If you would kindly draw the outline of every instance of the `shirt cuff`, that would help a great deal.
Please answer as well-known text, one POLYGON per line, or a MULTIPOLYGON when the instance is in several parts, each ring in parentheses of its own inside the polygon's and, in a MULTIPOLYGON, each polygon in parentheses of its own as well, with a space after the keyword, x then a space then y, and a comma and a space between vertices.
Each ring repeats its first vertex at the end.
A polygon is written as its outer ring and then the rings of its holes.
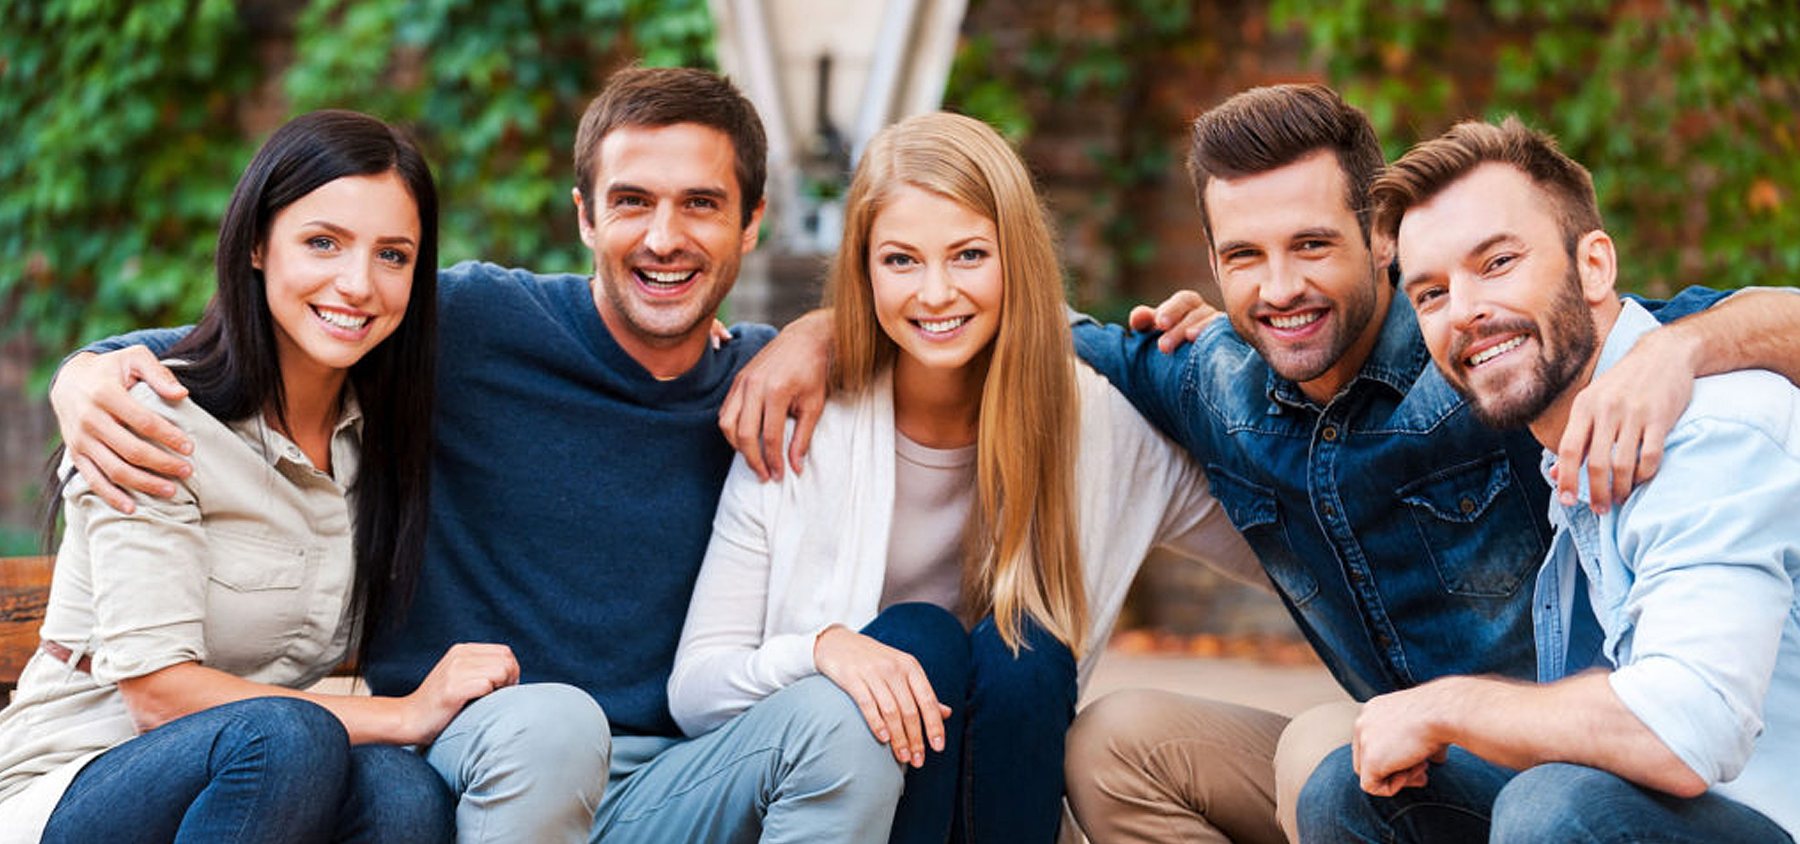
POLYGON ((1747 764, 1762 726, 1757 713, 1733 706, 1725 696, 1677 659, 1665 656, 1652 656, 1632 661, 1608 675, 1610 686, 1623 703, 1660 741, 1709 786, 1736 778, 1747 764))

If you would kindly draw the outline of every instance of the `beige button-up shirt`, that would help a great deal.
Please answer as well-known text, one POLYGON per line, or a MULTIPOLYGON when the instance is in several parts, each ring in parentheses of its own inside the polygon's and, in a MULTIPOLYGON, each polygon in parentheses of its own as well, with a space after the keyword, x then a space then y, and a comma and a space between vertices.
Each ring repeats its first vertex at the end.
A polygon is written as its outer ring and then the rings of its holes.
POLYGON ((111 509, 77 474, 63 494, 66 525, 41 636, 75 652, 66 664, 39 650, 23 671, 11 705, 0 713, 0 842, 35 841, 69 782, 91 758, 137 735, 116 683, 186 661, 196 662, 254 681, 301 689, 327 675, 348 652, 353 618, 349 605, 354 568, 349 487, 356 471, 361 416, 349 395, 330 444, 332 473, 316 470, 295 444, 255 417, 226 425, 189 400, 169 405, 140 383, 131 395, 182 428, 194 443, 191 474, 171 500, 136 495, 137 511, 129 516, 111 509), (85 655, 92 659, 92 675, 72 667, 85 655))

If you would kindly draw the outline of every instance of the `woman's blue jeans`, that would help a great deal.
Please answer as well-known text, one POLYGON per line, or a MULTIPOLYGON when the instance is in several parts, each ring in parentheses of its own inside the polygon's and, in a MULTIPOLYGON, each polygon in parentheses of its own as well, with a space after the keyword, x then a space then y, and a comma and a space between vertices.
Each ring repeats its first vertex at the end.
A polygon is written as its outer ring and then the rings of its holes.
POLYGON ((1077 694, 1076 662, 1069 649, 1026 618, 1023 625, 1024 645, 1016 656, 1004 642, 990 616, 969 631, 947 610, 930 604, 910 603, 888 607, 861 632, 912 655, 920 662, 938 698, 954 710, 946 723, 945 750, 927 753, 923 768, 908 769, 890 840, 894 844, 918 842, 1054 842, 1062 819, 1064 735, 1073 717, 1077 694))
POLYGON ((309 842, 350 841, 447 842, 454 838, 454 799, 440 777, 420 756, 404 748, 382 745, 351 746, 341 723, 321 706, 297 699, 272 697, 236 701, 177 719, 107 751, 87 764, 67 789, 50 818, 42 841, 227 842, 309 842))

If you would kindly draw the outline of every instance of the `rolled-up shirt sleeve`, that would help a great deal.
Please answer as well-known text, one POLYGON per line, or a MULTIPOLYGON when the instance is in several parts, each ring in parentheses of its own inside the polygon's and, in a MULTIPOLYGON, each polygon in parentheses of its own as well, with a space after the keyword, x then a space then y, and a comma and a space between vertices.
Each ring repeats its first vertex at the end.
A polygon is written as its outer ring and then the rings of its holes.
POLYGON ((1611 686, 1623 703, 1677 756, 1709 785, 1734 779, 1748 763, 1763 725, 1763 709, 1795 590, 1786 566, 1793 547, 1793 506, 1800 497, 1800 465, 1760 429, 1703 418, 1682 425, 1671 439, 1661 473, 1638 491, 1620 512, 1619 553, 1633 562, 1634 580, 1621 608, 1631 628, 1628 657, 1611 676, 1611 686))
MULTIPOLYGON (((206 612, 208 575, 205 533, 192 479, 177 483, 177 494, 170 500, 135 494, 136 512, 127 515, 114 510, 77 476, 65 491, 65 502, 72 512, 71 525, 85 531, 88 542, 94 606, 94 639, 90 644, 93 677, 105 683, 116 683, 186 661, 204 662, 206 657, 203 621, 206 612)), ((173 419, 159 399, 143 400, 148 387, 133 391, 141 401, 173 419)))

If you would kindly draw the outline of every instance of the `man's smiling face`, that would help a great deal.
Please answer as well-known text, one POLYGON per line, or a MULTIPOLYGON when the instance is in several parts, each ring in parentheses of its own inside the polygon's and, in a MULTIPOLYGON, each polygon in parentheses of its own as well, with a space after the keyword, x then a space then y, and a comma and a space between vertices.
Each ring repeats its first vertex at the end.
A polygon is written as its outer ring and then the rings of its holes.
POLYGON ((1233 327, 1280 376, 1296 382, 1315 400, 1327 400, 1359 371, 1379 333, 1391 293, 1379 274, 1387 262, 1384 247, 1371 250, 1348 203, 1345 176, 1335 156, 1323 149, 1274 170, 1234 179, 1210 178, 1205 188, 1205 207, 1212 227, 1214 267, 1233 327))
POLYGON ((1505 163, 1481 164, 1421 204, 1407 210, 1401 220, 1397 240, 1405 277, 1403 290, 1416 309, 1421 332, 1436 364, 1454 387, 1469 398, 1479 419, 1495 428, 1516 428, 1532 423, 1578 380, 1593 357, 1599 340, 1593 314, 1556 217, 1554 200, 1517 168, 1505 163))
POLYGON ((712 318, 735 281, 742 257, 756 246, 760 209, 746 222, 741 215, 741 189, 735 173, 736 154, 729 135, 693 122, 664 126, 624 126, 609 132, 599 146, 594 184, 576 195, 582 238, 593 252, 597 287, 596 304, 613 335, 623 343, 661 348, 703 341, 712 318))

